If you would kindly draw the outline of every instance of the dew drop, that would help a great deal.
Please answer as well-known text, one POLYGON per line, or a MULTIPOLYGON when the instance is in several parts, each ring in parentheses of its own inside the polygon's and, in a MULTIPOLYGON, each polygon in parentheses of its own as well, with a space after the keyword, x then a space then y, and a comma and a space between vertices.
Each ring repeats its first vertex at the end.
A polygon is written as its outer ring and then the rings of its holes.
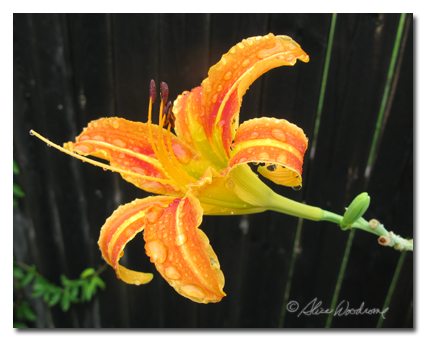
POLYGON ((274 171, 276 169, 276 165, 272 164, 270 165, 268 165, 267 168, 268 171, 274 171))
POLYGON ((202 290, 196 286, 192 285, 185 285, 180 288, 183 293, 188 296, 198 298, 203 298, 204 296, 204 294, 202 290))
MULTIPOLYGON (((114 145, 118 147, 124 148, 128 145, 125 142, 119 139, 115 139, 113 142, 114 145)), ((118 122, 117 123, 118 125, 118 122)))
POLYGON ((99 135, 95 135, 93 138, 93 140, 101 141, 101 142, 105 141, 105 138, 103 136, 99 135))
POLYGON ((52 147, 51 146, 48 142, 47 145, 48 147, 52 147))
POLYGON ((152 262, 161 264, 165 261, 167 256, 167 252, 164 245, 161 242, 157 241, 152 241, 145 245, 147 255, 150 257, 152 262))
POLYGON ((187 240, 187 235, 185 234, 181 234, 177 236, 176 235, 175 242, 177 246, 179 246, 183 245, 187 240))
POLYGON ((259 133, 255 131, 250 134, 250 138, 254 139, 258 137, 259 135, 259 133))
POLYGON ((169 278, 170 279, 176 280, 181 278, 181 274, 178 269, 177 269, 173 266, 168 266, 164 271, 165 276, 169 278))
POLYGON ((265 152, 263 152, 259 154, 259 159, 262 160, 269 160, 269 154, 265 152))
POLYGON ((285 164, 287 162, 287 158, 284 154, 280 154, 277 158, 278 159, 276 159, 278 163, 285 164))
POLYGON ((160 218, 163 214, 163 211, 160 209, 156 209, 158 210, 154 210, 146 214, 146 217, 149 223, 151 224, 155 224, 160 218))
POLYGON ((302 187, 301 185, 297 186, 292 187, 292 189, 296 191, 300 191, 302 187))
POLYGON ((34 136, 33 130, 30 130, 29 133, 31 136, 34 136))
POLYGON ((139 285, 142 283, 138 280, 135 280, 134 283, 135 285, 139 285))
POLYGON ((246 59, 242 62, 241 66, 244 67, 246 67, 249 63, 250 65, 250 59, 246 59))
POLYGON ((224 75, 224 79, 227 80, 228 80, 232 77, 232 73, 233 72, 229 71, 224 75))
POLYGON ((274 137, 278 140, 285 142, 286 141, 286 137, 283 131, 279 129, 273 129, 271 133, 273 137, 274 137))

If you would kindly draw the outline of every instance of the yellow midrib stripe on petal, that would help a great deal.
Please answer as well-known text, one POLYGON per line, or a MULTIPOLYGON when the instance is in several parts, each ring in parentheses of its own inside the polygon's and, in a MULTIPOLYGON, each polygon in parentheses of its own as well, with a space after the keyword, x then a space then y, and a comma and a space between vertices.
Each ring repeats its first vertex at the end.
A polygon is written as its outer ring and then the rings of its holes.
MULTIPOLYGON (((247 90, 250 84, 251 84, 264 73, 265 73, 271 69, 286 65, 290 66, 294 65, 299 58, 297 57, 295 58, 294 63, 291 63, 284 61, 284 58, 277 62, 269 69, 265 69, 262 74, 257 74, 253 71, 257 69, 261 69, 264 64, 268 64, 272 60, 276 60, 278 56, 283 56, 287 55, 292 54, 292 51, 281 51, 257 62, 239 77, 228 91, 224 97, 222 102, 218 110, 218 113, 216 117, 215 126, 222 120, 222 114, 223 110, 235 88, 238 87, 238 98, 242 98, 247 90), (255 75, 251 75, 252 72, 255 75)), ((215 142, 214 147, 220 154, 223 158, 227 159, 226 152, 223 151, 223 147, 217 150, 217 145, 221 145, 222 140, 222 136, 214 136, 217 135, 213 133, 213 138, 215 142)), ((275 44, 279 44, 278 40, 275 44)))
MULTIPOLYGON (((123 231, 131 224, 139 219, 144 217, 146 215, 145 211, 142 211, 132 216, 121 224, 119 228, 117 228, 112 237, 108 246, 108 255, 111 260, 112 256, 113 247, 115 243, 123 231)), ((144 227, 140 228, 143 229, 144 227)), ((118 258, 117 261, 118 263, 118 258)))
MULTIPOLYGON (((204 275, 198 271, 199 267, 198 262, 193 260, 194 254, 190 253, 193 248, 189 242, 183 244, 180 248, 183 256, 186 262, 190 264, 189 266, 197 277, 200 282, 203 283, 203 287, 210 288, 209 278, 204 277, 204 275)), ((185 200, 190 200, 189 197, 185 197, 180 203, 176 211, 176 226, 177 236, 185 233, 184 224, 178 224, 182 221, 179 217, 181 213, 184 209, 185 200)), ((195 227, 196 231, 199 227, 195 227)), ((190 214, 188 211, 186 214, 190 214)), ((196 256, 199 257, 198 253, 196 256)), ((195 223, 198 225, 200 223, 195 223)), ((197 236, 198 240, 200 238, 197 236)), ((193 203, 189 203, 190 205, 193 203)), ((204 245, 203 248, 204 251, 204 245)))
POLYGON ((254 140, 248 140, 240 143, 233 149, 231 153, 231 157, 243 149, 247 149, 251 147, 257 147, 261 146, 270 147, 286 150, 288 152, 292 154, 302 162, 303 162, 303 157, 299 151, 294 147, 287 143, 281 142, 275 140, 269 139, 258 139, 254 140))
POLYGON ((129 149, 124 148, 116 146, 113 144, 108 143, 100 141, 93 140, 83 140, 85 141, 80 141, 76 143, 83 143, 91 141, 90 142, 90 144, 107 147, 107 149, 113 149, 116 151, 122 152, 128 154, 148 163, 149 163, 160 169, 164 171, 164 170, 161 164, 158 160, 143 154, 137 153, 129 149))

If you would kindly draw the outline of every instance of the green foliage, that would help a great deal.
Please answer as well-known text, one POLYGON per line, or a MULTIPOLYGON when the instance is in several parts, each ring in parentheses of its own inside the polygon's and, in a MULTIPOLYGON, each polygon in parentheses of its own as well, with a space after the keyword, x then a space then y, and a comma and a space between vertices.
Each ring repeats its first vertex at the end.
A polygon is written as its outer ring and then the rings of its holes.
MULTIPOLYGON (((59 304, 63 312, 68 311, 71 303, 81 303, 90 301, 97 292, 98 288, 105 289, 105 284, 99 275, 105 269, 105 265, 97 270, 92 268, 88 268, 83 271, 78 279, 71 280, 62 274, 60 278, 61 285, 57 285, 49 281, 36 271, 35 265, 30 266, 26 264, 18 262, 14 262, 13 267, 13 276, 16 281, 16 287, 20 289, 33 283, 33 289, 31 296, 34 298, 42 297, 44 301, 48 306, 52 307, 59 304)), ((31 309, 27 301, 20 299, 17 304, 14 301, 14 312, 17 321, 35 321, 36 315, 31 309)), ((14 323, 14 328, 27 328, 26 324, 22 322, 14 323)))
MULTIPOLYGON (((18 201, 14 198, 16 197, 21 198, 25 196, 24 192, 23 191, 19 185, 15 183, 13 183, 13 197, 14 195, 13 202, 13 206, 17 206, 18 205, 18 201)), ((13 159, 13 174, 19 174, 20 171, 18 166, 16 162, 13 159)))

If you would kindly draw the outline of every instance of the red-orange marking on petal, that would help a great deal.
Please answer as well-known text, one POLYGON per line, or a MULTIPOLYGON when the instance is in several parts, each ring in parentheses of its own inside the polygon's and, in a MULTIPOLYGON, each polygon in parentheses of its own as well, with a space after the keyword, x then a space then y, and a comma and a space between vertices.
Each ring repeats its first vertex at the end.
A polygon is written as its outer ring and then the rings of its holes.
POLYGON ((231 48, 227 54, 223 55, 221 60, 209 70, 208 78, 203 81, 202 87, 207 90, 203 92, 202 105, 205 115, 201 118, 206 135, 216 152, 223 153, 229 157, 230 138, 234 134, 231 122, 238 115, 242 98, 249 86, 259 77, 270 69, 284 65, 293 65, 299 59, 305 62, 309 61, 308 55, 289 37, 270 34, 263 37, 257 37, 246 39, 231 48), (216 123, 224 120, 227 124, 222 127, 217 127, 216 123), (222 146, 218 145, 218 133, 221 138, 222 146))
POLYGON ((138 199, 128 204, 119 207, 106 222, 102 228, 98 243, 105 261, 114 268, 118 277, 127 283, 139 285, 149 282, 152 278, 152 274, 148 274, 134 271, 127 269, 119 264, 119 259, 123 256, 125 247, 128 242, 134 238, 136 234, 142 231, 150 222, 158 220, 167 205, 175 199, 168 197, 154 196, 142 199, 138 199))
POLYGON ((308 142, 303 130, 285 120, 280 120, 273 118, 261 118, 247 121, 242 124, 238 130, 233 145, 232 156, 230 162, 231 167, 241 163, 253 162, 256 163, 265 163, 258 170, 262 175, 279 184, 289 186, 299 186, 302 180, 301 178, 304 154, 307 148, 308 142))
POLYGON ((218 302, 225 295, 223 291, 224 279, 217 259, 205 235, 198 227, 201 223, 203 213, 198 200, 193 197, 184 197, 171 202, 155 225, 149 226, 145 229, 144 238, 146 242, 145 250, 160 273, 175 290, 182 295, 194 301, 201 303, 218 302))
MULTIPOLYGON (((143 123, 129 121, 119 118, 103 118, 96 121, 90 122, 87 128, 84 129, 82 134, 77 138, 75 143, 69 142, 63 146, 69 150, 74 151, 84 155, 91 155, 108 160, 112 166, 125 171, 132 171, 136 173, 160 179, 170 180, 169 183, 160 183, 140 177, 135 177, 128 174, 122 174, 124 179, 145 190, 159 194, 165 194, 176 195, 180 192, 173 179, 171 179, 157 159, 150 143, 148 125, 143 123)), ((196 156, 195 151, 179 139, 172 135, 170 139, 172 148, 180 162, 187 164, 190 160, 196 156)), ((166 130, 162 130, 163 137, 166 137, 166 130)), ((154 142, 157 143, 157 133, 154 137, 154 142)), ((153 129, 158 132, 158 126, 154 126, 153 129)))

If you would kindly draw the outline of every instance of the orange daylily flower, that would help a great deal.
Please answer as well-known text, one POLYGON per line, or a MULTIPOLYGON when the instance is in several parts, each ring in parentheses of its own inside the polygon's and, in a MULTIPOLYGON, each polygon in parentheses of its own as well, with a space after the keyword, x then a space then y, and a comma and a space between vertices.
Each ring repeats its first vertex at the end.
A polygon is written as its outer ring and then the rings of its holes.
MULTIPOLYGON (((303 160, 308 142, 303 130, 285 120, 272 118, 260 118, 247 121, 239 126, 239 112, 243 96, 250 85, 267 70, 284 65, 294 65, 298 59, 308 63, 309 57, 291 37, 270 35, 245 39, 229 50, 216 65, 209 70, 208 77, 197 87, 178 96, 173 105, 167 101, 168 89, 166 83, 161 83, 161 100, 158 126, 151 123, 152 105, 156 97, 155 84, 151 81, 148 123, 126 121, 122 118, 104 118, 91 122, 74 141, 64 144, 65 149, 85 156, 90 155, 110 161, 110 169, 121 173, 123 178, 141 189, 160 195, 137 200, 119 207, 106 222, 101 231, 99 244, 104 260, 114 268, 118 277, 127 283, 138 285, 148 283, 154 275, 130 270, 119 264, 126 244, 144 229, 145 249, 147 254, 165 280, 180 294, 196 302, 205 303, 220 301, 224 296, 224 277, 217 257, 209 243, 207 236, 199 229, 203 214, 212 215, 247 214, 273 209, 287 213, 286 209, 274 203, 278 196, 258 178, 247 163, 259 164, 258 172, 278 184, 294 187, 300 186, 303 160), (174 125, 175 135, 170 131, 174 125)), ((289 212, 303 217, 303 212, 289 212)))

